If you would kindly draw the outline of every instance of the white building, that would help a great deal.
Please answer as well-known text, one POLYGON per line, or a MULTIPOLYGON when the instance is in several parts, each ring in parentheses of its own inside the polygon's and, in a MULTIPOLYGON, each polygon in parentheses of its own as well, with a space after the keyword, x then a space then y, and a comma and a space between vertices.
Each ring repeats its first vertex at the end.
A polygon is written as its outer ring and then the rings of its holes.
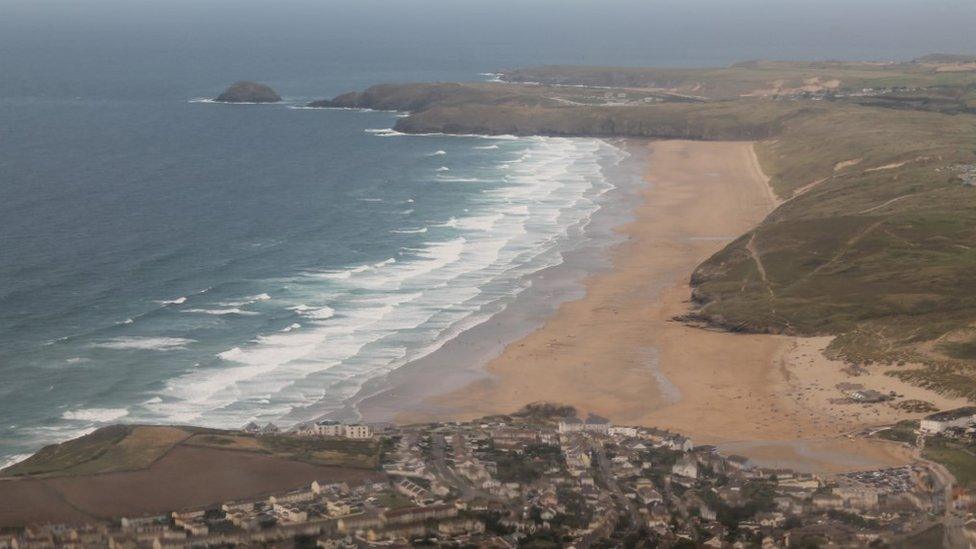
POLYGON ((922 419, 920 423, 920 432, 928 434, 937 434, 942 432, 951 427, 965 427, 976 420, 976 406, 968 406, 952 410, 944 411, 932 414, 922 419))
POLYGON ((333 421, 321 421, 310 425, 304 426, 297 431, 300 435, 309 436, 332 437, 341 437, 353 439, 370 439, 373 435, 373 430, 371 426, 367 425, 346 425, 333 421))
POLYGON ((368 439, 373 437, 373 430, 371 426, 367 425, 346 425, 344 436, 351 439, 368 439))
POLYGON ((698 472, 698 463, 696 459, 692 457, 686 456, 679 459, 672 467, 672 472, 676 475, 693 479, 697 478, 698 472))
POLYGON ((593 415, 592 415, 585 420, 584 428, 585 430, 594 432, 607 433, 612 426, 609 420, 593 415))
POLYGON ((616 435, 628 437, 637 437, 638 433, 637 428, 633 427, 618 427, 610 427, 608 431, 610 435, 616 435))
POLYGON ((558 432, 563 433, 579 432, 584 429, 584 425, 582 421, 577 418, 564 418, 558 422, 558 432))

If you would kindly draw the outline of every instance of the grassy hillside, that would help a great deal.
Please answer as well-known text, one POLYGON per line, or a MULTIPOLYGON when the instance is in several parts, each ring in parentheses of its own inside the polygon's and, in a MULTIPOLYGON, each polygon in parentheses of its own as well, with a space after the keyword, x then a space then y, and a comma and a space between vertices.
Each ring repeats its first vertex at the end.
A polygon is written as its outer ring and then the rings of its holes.
POLYGON ((692 277, 698 317, 734 330, 836 336, 829 353, 856 362, 917 363, 923 367, 893 367, 892 375, 976 399, 976 215, 976 187, 962 184, 966 169, 976 176, 976 99, 976 67, 965 57, 938 55, 898 64, 752 62, 719 69, 658 69, 579 67, 547 67, 507 72, 505 79, 543 84, 419 84, 378 86, 319 104, 379 108, 411 111, 396 124, 399 131, 530 135, 605 136, 756 141, 760 161, 782 203, 762 224, 701 264, 692 277))
POLYGON ((701 69, 675 69, 619 67, 553 66, 522 69, 504 72, 501 77, 510 82, 571 86, 594 86, 618 88, 653 89, 711 99, 723 99, 747 96, 769 96, 795 93, 832 91, 841 93, 860 92, 867 88, 908 88, 963 85, 974 82, 972 70, 964 70, 966 57, 946 56, 927 56, 908 63, 806 62, 757 61, 736 64, 729 67, 701 69))
POLYGON ((198 434, 186 441, 186 445, 191 446, 259 453, 320 465, 367 469, 379 468, 380 442, 373 440, 353 440, 334 438, 301 438, 285 436, 253 436, 230 432, 198 434))
POLYGON ((321 466, 332 466, 362 469, 374 469, 379 466, 380 446, 377 441, 369 440, 322 439, 279 436, 254 436, 231 431, 193 427, 179 427, 136 425, 114 425, 101 428, 84 436, 59 444, 46 446, 29 458, 0 471, 0 477, 74 477, 105 473, 145 470, 175 448, 202 448, 244 452, 321 466))
POLYGON ((796 120, 779 135, 758 145, 759 156, 778 194, 789 199, 757 227, 702 264, 692 277, 701 315, 711 321, 744 330, 839 336, 830 348, 834 355, 854 361, 925 362, 932 369, 896 372, 900 376, 976 398, 976 382, 967 345, 976 335, 969 327, 976 319, 975 276, 976 258, 976 188, 964 186, 955 168, 976 163, 976 121, 975 117, 846 106, 826 107, 823 112, 796 120))
POLYGON ((99 429, 91 433, 64 443, 46 446, 28 459, 0 471, 0 476, 71 476, 145 469, 179 443, 189 437, 191 433, 181 428, 158 426, 113 425, 99 429))

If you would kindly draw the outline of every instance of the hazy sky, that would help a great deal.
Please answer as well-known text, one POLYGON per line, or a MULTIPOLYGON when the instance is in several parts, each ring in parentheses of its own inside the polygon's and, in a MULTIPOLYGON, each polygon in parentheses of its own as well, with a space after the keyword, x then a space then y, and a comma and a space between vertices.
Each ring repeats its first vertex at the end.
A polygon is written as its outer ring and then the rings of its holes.
POLYGON ((324 34, 350 45, 361 41, 466 43, 546 43, 549 48, 577 52, 581 62, 635 64, 652 57, 646 53, 654 49, 683 50, 686 64, 702 64, 756 57, 852 58, 902 58, 935 51, 976 53, 976 2, 970 0, 589 0, 192 0, 0 0, 0 48, 13 48, 101 33, 121 46, 148 36, 194 41, 218 39, 245 32, 257 48, 263 40, 280 40, 284 35, 299 43, 318 44, 324 34), (728 48, 715 48, 716 42, 727 44, 728 48))

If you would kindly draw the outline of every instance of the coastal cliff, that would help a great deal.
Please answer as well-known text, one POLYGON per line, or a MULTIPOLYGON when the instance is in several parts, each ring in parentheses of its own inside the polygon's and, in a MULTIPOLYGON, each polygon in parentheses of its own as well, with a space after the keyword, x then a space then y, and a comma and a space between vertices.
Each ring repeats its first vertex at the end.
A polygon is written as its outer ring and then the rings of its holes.
POLYGON ((735 103, 695 103, 661 99, 661 105, 650 109, 646 104, 592 105, 575 102, 570 98, 548 95, 545 88, 489 84, 404 84, 373 86, 362 92, 350 92, 332 99, 308 103, 312 107, 365 108, 408 112, 409 116, 398 120, 394 129, 406 133, 487 134, 613 137, 713 140, 750 140, 765 139, 777 133, 788 118, 797 115, 792 105, 755 102, 735 103))

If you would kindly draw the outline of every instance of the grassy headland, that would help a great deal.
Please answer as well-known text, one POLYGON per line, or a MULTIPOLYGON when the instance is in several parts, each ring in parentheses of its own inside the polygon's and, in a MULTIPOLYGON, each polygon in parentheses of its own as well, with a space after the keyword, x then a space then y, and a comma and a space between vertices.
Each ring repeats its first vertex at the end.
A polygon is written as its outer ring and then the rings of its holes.
POLYGON ((136 425, 112 425, 63 443, 47 446, 28 459, 0 471, 0 528, 31 523, 80 523, 120 516, 147 515, 293 489, 317 480, 321 481, 358 483, 368 479, 382 478, 379 472, 380 442, 375 440, 307 439, 270 435, 254 435, 208 428, 136 425))
POLYGON ((298 439, 273 436, 257 436, 238 432, 204 428, 139 425, 111 425, 75 439, 45 447, 27 459, 0 471, 0 479, 7 477, 66 477, 143 470, 148 468, 176 447, 189 447, 253 453, 317 465, 370 469, 378 468, 380 448, 377 442, 339 439, 298 439))
POLYGON ((505 83, 381 85, 314 104, 319 106, 362 107, 409 111, 394 128, 406 133, 463 133, 756 141, 760 161, 782 203, 765 221, 701 264, 693 275, 694 318, 740 331, 836 336, 829 354, 855 362, 879 361, 893 364, 892 375, 948 393, 976 399, 976 281, 976 187, 971 186, 976 156, 976 66, 968 56, 932 55, 906 63, 786 62, 750 62, 717 69, 657 69, 581 67, 546 67, 504 72, 505 83))

